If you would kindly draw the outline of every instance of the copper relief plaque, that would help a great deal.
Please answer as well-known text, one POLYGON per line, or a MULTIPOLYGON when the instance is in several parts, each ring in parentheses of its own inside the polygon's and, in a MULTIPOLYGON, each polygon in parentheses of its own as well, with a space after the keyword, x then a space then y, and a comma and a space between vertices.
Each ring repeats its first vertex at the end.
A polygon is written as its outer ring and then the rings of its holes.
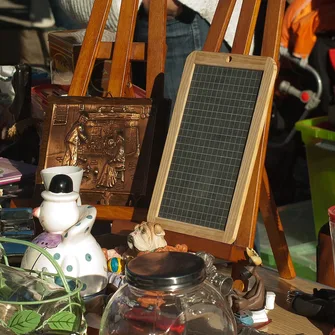
POLYGON ((83 201, 108 205, 126 205, 137 197, 145 194, 150 160, 150 149, 153 137, 153 130, 147 125, 153 111, 150 99, 96 98, 83 98, 65 97, 51 101, 51 108, 46 117, 41 147, 40 162, 40 168, 64 165, 71 165, 83 167, 84 173, 83 180, 81 186, 81 196, 83 201), (145 145, 145 150, 141 149, 145 145))

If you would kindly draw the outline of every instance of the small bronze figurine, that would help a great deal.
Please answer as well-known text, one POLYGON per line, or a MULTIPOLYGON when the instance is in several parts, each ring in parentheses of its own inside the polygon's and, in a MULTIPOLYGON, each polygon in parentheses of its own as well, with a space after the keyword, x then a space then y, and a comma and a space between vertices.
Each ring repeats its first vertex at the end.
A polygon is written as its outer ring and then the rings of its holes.
MULTIPOLYGON (((257 267, 261 265, 262 261, 259 255, 253 249, 247 248, 246 251, 247 260, 238 262, 237 266, 235 270, 239 273, 238 279, 234 283, 234 292, 232 295, 232 307, 235 312, 246 310, 250 310, 250 311, 263 309, 265 304, 265 300, 266 294, 264 283, 262 279, 257 272, 257 267)), ((236 274, 234 277, 237 278, 236 274)))

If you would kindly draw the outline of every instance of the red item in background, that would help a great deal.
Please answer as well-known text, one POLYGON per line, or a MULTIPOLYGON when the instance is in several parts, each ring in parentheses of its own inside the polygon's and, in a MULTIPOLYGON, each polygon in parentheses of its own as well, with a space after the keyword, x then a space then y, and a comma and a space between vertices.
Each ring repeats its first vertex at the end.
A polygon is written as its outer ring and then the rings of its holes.
POLYGON ((329 51, 329 55, 330 61, 333 67, 333 68, 335 72, 335 49, 330 49, 329 51))
POLYGON ((31 114, 34 119, 44 120, 45 113, 48 107, 48 98, 52 96, 58 97, 60 96, 67 95, 68 87, 58 85, 48 84, 44 84, 46 85, 41 85, 33 87, 31 91, 31 95, 32 109, 31 114))
POLYGON ((333 222, 335 222, 335 206, 333 206, 329 208, 328 211, 329 219, 333 222))
POLYGON ((301 100, 306 103, 309 101, 310 97, 309 93, 307 92, 302 92, 301 96, 301 100))

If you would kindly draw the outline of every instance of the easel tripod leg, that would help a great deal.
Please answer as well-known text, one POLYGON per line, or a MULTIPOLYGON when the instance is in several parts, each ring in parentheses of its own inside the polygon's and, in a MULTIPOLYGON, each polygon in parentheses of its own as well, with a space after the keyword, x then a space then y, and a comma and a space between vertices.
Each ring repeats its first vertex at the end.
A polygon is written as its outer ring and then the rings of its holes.
POLYGON ((294 267, 289 251, 283 228, 280 218, 273 196, 272 192, 270 188, 268 177, 266 170, 264 169, 261 185, 259 206, 270 243, 276 263, 278 271, 281 277, 287 279, 293 279, 296 275, 294 267))

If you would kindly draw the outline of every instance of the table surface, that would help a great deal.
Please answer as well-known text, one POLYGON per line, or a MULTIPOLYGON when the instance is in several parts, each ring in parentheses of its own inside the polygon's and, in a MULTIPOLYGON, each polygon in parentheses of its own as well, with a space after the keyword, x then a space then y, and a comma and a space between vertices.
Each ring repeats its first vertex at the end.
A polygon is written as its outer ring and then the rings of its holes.
MULTIPOLYGON (((279 277, 277 272, 273 270, 264 268, 259 268, 259 273, 263 279, 266 287, 268 291, 272 291, 276 293, 275 310, 269 311, 268 315, 272 322, 264 327, 259 329, 270 334, 291 335, 316 335, 323 334, 328 335, 332 329, 332 325, 318 323, 310 320, 305 317, 297 315, 290 311, 286 299, 287 292, 290 290, 294 290, 298 289, 310 294, 314 288, 321 288, 325 286, 318 283, 298 278, 291 280, 286 280, 279 277)), ((88 331, 88 335, 94 335, 98 334, 98 330, 89 328, 88 331)))
POLYGON ((297 289, 311 294, 314 288, 323 288, 325 286, 315 282, 298 278, 287 280, 279 277, 276 271, 263 268, 259 268, 259 273, 264 280, 267 291, 272 291, 276 293, 276 297, 275 310, 269 311, 268 315, 272 322, 268 325, 260 329, 271 334, 290 335, 304 334, 308 335, 329 334, 333 327, 327 324, 321 324, 310 320, 305 317, 297 315, 289 311, 289 307, 286 301, 286 296, 288 291, 297 289))
MULTIPOLYGON (((321 284, 299 278, 288 280, 279 277, 277 272, 269 269, 259 268, 259 273, 264 280, 267 291, 272 291, 276 293, 276 300, 275 309, 269 312, 268 316, 273 321, 268 325, 260 329, 271 334, 290 335, 299 335, 303 334, 310 335, 316 335, 323 334, 328 335, 332 329, 331 325, 317 323, 306 318, 295 314, 289 311, 289 307, 286 302, 286 295, 289 290, 300 290, 311 294, 314 288, 321 288, 326 286, 321 284)), ((111 242, 113 235, 107 236, 108 244, 119 245, 120 240, 120 236, 117 237, 117 241, 111 242)), ((88 335, 93 335, 98 334, 98 329, 88 329, 88 335)), ((13 207, 22 207, 22 204, 18 200, 18 204, 14 202, 13 207)), ((129 217, 133 215, 133 213, 129 213, 129 217)))

